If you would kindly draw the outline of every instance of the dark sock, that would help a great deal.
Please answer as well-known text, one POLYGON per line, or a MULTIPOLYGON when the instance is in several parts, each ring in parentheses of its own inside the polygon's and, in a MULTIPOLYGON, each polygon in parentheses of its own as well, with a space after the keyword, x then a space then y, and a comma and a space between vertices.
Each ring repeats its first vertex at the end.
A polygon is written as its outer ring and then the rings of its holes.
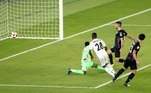
POLYGON ((117 78, 125 71, 122 67, 122 70, 121 68, 115 76, 115 78, 117 78))
POLYGON ((122 63, 126 60, 123 59, 119 59, 119 62, 122 63))
POLYGON ((125 83, 131 82, 129 81, 132 80, 135 75, 134 73, 131 73, 128 77, 125 83))
POLYGON ((113 63, 113 58, 112 54, 108 54, 110 61, 111 66, 113 63))

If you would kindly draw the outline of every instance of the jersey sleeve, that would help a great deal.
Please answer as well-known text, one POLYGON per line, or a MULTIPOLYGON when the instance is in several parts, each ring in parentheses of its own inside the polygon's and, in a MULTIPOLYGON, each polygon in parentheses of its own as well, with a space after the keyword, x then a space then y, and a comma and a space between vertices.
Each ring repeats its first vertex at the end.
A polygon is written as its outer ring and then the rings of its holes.
POLYGON ((92 50, 93 49, 93 45, 91 41, 89 45, 89 50, 92 50))
POLYGON ((134 47, 134 50, 139 51, 140 47, 137 43, 134 47))
POLYGON ((102 41, 102 46, 105 47, 106 47, 106 44, 102 39, 101 43, 102 41))
POLYGON ((127 36, 127 33, 124 29, 123 31, 123 35, 126 36, 127 36))
POLYGON ((122 31, 119 32, 119 37, 122 38, 124 37, 124 35, 122 31))
POLYGON ((121 30, 119 33, 119 37, 122 38, 124 38, 124 36, 127 36, 127 32, 125 30, 121 30))

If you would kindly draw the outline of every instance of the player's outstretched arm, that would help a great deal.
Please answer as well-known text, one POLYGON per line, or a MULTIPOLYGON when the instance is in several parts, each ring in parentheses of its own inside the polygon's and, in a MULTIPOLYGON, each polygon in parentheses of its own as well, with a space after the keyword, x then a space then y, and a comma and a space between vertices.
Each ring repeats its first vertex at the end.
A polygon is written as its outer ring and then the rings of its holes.
POLYGON ((129 35, 126 35, 127 39, 128 37, 129 39, 135 41, 133 40, 137 40, 135 38, 129 35))

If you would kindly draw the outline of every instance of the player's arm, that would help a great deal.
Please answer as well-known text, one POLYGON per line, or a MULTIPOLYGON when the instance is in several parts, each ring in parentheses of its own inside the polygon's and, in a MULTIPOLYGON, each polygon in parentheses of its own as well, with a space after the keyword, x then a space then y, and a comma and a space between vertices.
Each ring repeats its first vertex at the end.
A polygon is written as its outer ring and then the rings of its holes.
POLYGON ((124 37, 125 36, 131 40, 134 40, 132 41, 137 40, 135 38, 131 36, 125 31, 122 33, 124 33, 124 37))
POLYGON ((105 47, 105 51, 107 51, 107 47, 105 45, 104 49, 105 47))
POLYGON ((133 40, 137 40, 135 38, 129 35, 126 35, 127 39, 128 37, 129 39, 135 41, 133 40))
POLYGON ((123 38, 120 38, 121 42, 121 47, 120 51, 122 51, 124 46, 124 42, 123 38))
POLYGON ((85 54, 82 54, 82 57, 83 61, 86 61, 88 58, 87 54, 83 53, 85 54))
POLYGON ((89 54, 90 54, 92 60, 94 58, 92 54, 92 50, 89 50, 89 54))
POLYGON ((104 49, 106 50, 104 51, 107 51, 107 47, 105 42, 102 40, 102 44, 104 49))
POLYGON ((92 54, 93 46, 91 42, 90 41, 89 49, 89 53, 91 57, 92 60, 94 58, 92 54))
POLYGON ((138 65, 139 63, 139 61, 136 54, 136 50, 134 50, 132 54, 134 59, 135 60, 138 65))

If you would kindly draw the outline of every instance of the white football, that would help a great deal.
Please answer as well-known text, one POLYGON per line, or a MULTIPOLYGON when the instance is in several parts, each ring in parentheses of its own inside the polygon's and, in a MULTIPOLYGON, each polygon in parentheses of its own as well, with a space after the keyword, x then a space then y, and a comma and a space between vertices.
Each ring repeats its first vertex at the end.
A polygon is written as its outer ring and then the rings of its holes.
POLYGON ((16 38, 17 36, 17 32, 11 32, 11 36, 12 38, 16 38))

